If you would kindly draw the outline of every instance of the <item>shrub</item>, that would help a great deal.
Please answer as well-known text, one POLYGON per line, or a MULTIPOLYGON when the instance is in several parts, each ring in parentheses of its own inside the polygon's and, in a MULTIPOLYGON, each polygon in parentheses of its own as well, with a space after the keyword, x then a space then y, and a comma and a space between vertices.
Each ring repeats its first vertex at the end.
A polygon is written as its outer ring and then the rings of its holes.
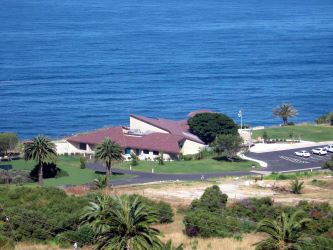
POLYGON ((82 156, 80 156, 80 169, 85 169, 86 167, 86 159, 82 156))
POLYGON ((291 192, 295 194, 301 194, 301 190, 302 190, 304 186, 303 187, 304 182, 302 181, 300 182, 297 178, 296 180, 292 180, 290 184, 291 192))
POLYGON ((193 156, 191 155, 183 155, 182 158, 184 161, 191 161, 193 158, 193 156))
POLYGON ((0 219, 3 219, 4 214, 10 218, 11 225, 7 224, 0 226, 0 234, 12 240, 27 241, 45 242, 53 239, 53 237, 68 230, 77 230, 80 222, 79 218, 83 208, 88 204, 88 199, 84 197, 75 197, 67 196, 64 191, 54 188, 50 188, 6 187, 0 187, 0 204, 6 204, 0 211, 0 219))
MULTIPOLYGON (((56 178, 54 177, 60 178, 58 177, 68 176, 68 173, 65 171, 57 167, 55 163, 43 163, 43 177, 44 179, 51 178, 56 178)), ((38 172, 39 166, 37 165, 36 164, 32 171, 31 169, 30 176, 30 178, 36 181, 38 180, 38 172)))
POLYGON ((226 205, 228 199, 227 195, 222 193, 220 189, 217 185, 214 185, 214 186, 206 188, 203 194, 200 199, 196 200, 193 200, 191 204, 191 209, 193 210, 198 208, 202 208, 208 211, 213 212, 218 212, 224 209, 226 205))
POLYGON ((331 160, 332 161, 328 161, 323 164, 323 168, 328 169, 333 171, 333 161, 331 160))
POLYGON ((164 165, 164 154, 162 153, 157 157, 156 158, 157 162, 158 160, 158 165, 164 165))
POLYGON ((192 117, 188 120, 188 124, 192 133, 196 135, 203 141, 208 144, 214 141, 217 135, 228 134, 234 134, 234 135, 238 134, 238 129, 236 124, 231 118, 226 115, 217 113, 200 113, 192 117))
POLYGON ((108 176, 104 175, 100 176, 97 177, 99 178, 94 179, 93 182, 95 189, 102 189, 107 187, 108 185, 108 176))
POLYGON ((134 153, 132 151, 131 156, 131 166, 135 166, 139 165, 139 160, 138 156, 134 153))
POLYGON ((333 210, 332 206, 328 203, 318 203, 312 202, 302 201, 298 203, 297 208, 299 208, 303 210, 311 220, 307 225, 307 233, 311 234, 312 235, 318 235, 327 232, 332 231, 333 233, 333 210))
POLYGON ((0 236, 0 249, 3 250, 13 250, 15 249, 15 245, 13 241, 1 235, 0 236))
POLYGON ((72 246, 71 242, 76 242, 80 245, 78 246, 87 245, 91 245, 95 243, 96 242, 95 238, 95 234, 92 228, 86 225, 79 227, 76 231, 72 230, 73 231, 66 231, 59 234, 55 238, 60 247, 70 247, 72 246))
POLYGON ((157 219, 159 223, 169 223, 173 222, 174 213, 171 207, 168 203, 161 201, 157 202, 149 199, 142 196, 136 195, 132 195, 131 194, 130 199, 134 199, 137 197, 139 197, 143 203, 145 205, 153 210, 156 215, 157 219))
POLYGON ((249 198, 238 201, 230 205, 227 209, 227 211, 228 215, 233 216, 239 218, 244 218, 257 222, 263 219, 264 218, 274 218, 278 215, 281 210, 281 208, 277 206, 273 206, 275 205, 270 197, 264 197, 262 198, 249 198))
POLYGON ((187 236, 194 237, 198 237, 198 236, 206 238, 209 237, 231 237, 235 234, 241 232, 241 226, 239 221, 235 218, 208 212, 202 209, 193 210, 188 212, 184 218, 185 232, 187 236))

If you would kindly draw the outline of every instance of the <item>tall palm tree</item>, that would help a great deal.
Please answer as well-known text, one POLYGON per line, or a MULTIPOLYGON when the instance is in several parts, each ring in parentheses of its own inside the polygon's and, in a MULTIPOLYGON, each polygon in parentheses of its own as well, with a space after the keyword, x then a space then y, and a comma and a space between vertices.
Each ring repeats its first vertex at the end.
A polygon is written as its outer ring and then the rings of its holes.
POLYGON ((37 161, 38 167, 38 184, 43 187, 43 163, 51 162, 52 161, 56 159, 57 155, 56 151, 56 147, 54 143, 46 137, 42 135, 40 135, 33 138, 28 142, 24 144, 24 158, 26 161, 29 160, 33 160, 37 161))
POLYGON ((304 224, 311 220, 308 218, 302 218, 301 215, 302 211, 298 210, 289 216, 283 212, 276 220, 272 220, 264 219, 259 223, 257 228, 257 232, 263 232, 268 234, 268 238, 265 239, 255 244, 256 246, 256 250, 263 250, 267 249, 276 250, 302 250, 302 232, 304 228, 304 224))
POLYGON ((162 244, 158 237, 160 232, 151 226, 158 221, 157 220, 156 216, 144 206, 138 197, 131 199, 127 196, 121 196, 123 197, 102 198, 98 198, 96 202, 91 202, 82 218, 83 223, 90 225, 95 232, 98 244, 96 248, 100 250, 104 249, 127 250, 138 249, 142 250, 155 249, 160 249, 162 244))
POLYGON ((106 167, 106 174, 111 176, 112 172, 112 161, 118 160, 122 160, 123 159, 121 146, 115 142, 112 141, 111 138, 108 137, 104 139, 102 143, 97 145, 95 152, 95 157, 97 160, 101 160, 105 163, 106 167))
POLYGON ((283 119, 283 123, 284 125, 288 125, 288 118, 290 117, 294 117, 298 115, 298 111, 290 104, 284 103, 277 107, 278 108, 273 109, 273 115, 279 117, 280 117, 283 119))

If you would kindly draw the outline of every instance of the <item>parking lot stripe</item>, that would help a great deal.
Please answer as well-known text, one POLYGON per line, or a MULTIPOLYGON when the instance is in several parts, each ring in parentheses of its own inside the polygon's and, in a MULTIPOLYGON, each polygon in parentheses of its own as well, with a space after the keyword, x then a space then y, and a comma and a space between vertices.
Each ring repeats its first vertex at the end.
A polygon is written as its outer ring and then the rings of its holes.
POLYGON ((285 160, 288 161, 295 163, 305 164, 309 163, 309 162, 296 158, 284 156, 280 156, 280 158, 285 160))

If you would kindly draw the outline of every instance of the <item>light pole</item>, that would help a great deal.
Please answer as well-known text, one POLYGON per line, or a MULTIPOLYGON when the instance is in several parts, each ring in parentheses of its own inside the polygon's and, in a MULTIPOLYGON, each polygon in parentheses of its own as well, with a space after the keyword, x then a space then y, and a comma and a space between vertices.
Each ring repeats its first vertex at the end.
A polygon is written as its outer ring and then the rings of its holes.
POLYGON ((242 126, 243 128, 242 123, 242 121, 243 113, 241 108, 240 111, 238 113, 238 117, 239 117, 241 121, 241 125, 240 129, 242 130, 242 126))

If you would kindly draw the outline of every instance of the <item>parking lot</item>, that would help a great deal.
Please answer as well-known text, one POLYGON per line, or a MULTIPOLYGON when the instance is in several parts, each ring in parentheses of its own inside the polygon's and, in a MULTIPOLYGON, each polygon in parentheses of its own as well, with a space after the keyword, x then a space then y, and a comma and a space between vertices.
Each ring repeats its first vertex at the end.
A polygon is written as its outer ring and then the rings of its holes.
POLYGON ((273 171, 277 172, 282 171, 292 171, 302 169, 306 169, 317 168, 322 166, 324 162, 328 161, 332 157, 333 153, 327 153, 327 155, 320 156, 311 153, 311 151, 314 147, 306 147, 308 148, 303 148, 288 150, 276 151, 272 152, 260 153, 248 153, 247 156, 256 159, 266 162, 268 164, 267 171, 273 171), (312 156, 305 158, 294 155, 295 151, 306 150, 310 152, 312 156))

